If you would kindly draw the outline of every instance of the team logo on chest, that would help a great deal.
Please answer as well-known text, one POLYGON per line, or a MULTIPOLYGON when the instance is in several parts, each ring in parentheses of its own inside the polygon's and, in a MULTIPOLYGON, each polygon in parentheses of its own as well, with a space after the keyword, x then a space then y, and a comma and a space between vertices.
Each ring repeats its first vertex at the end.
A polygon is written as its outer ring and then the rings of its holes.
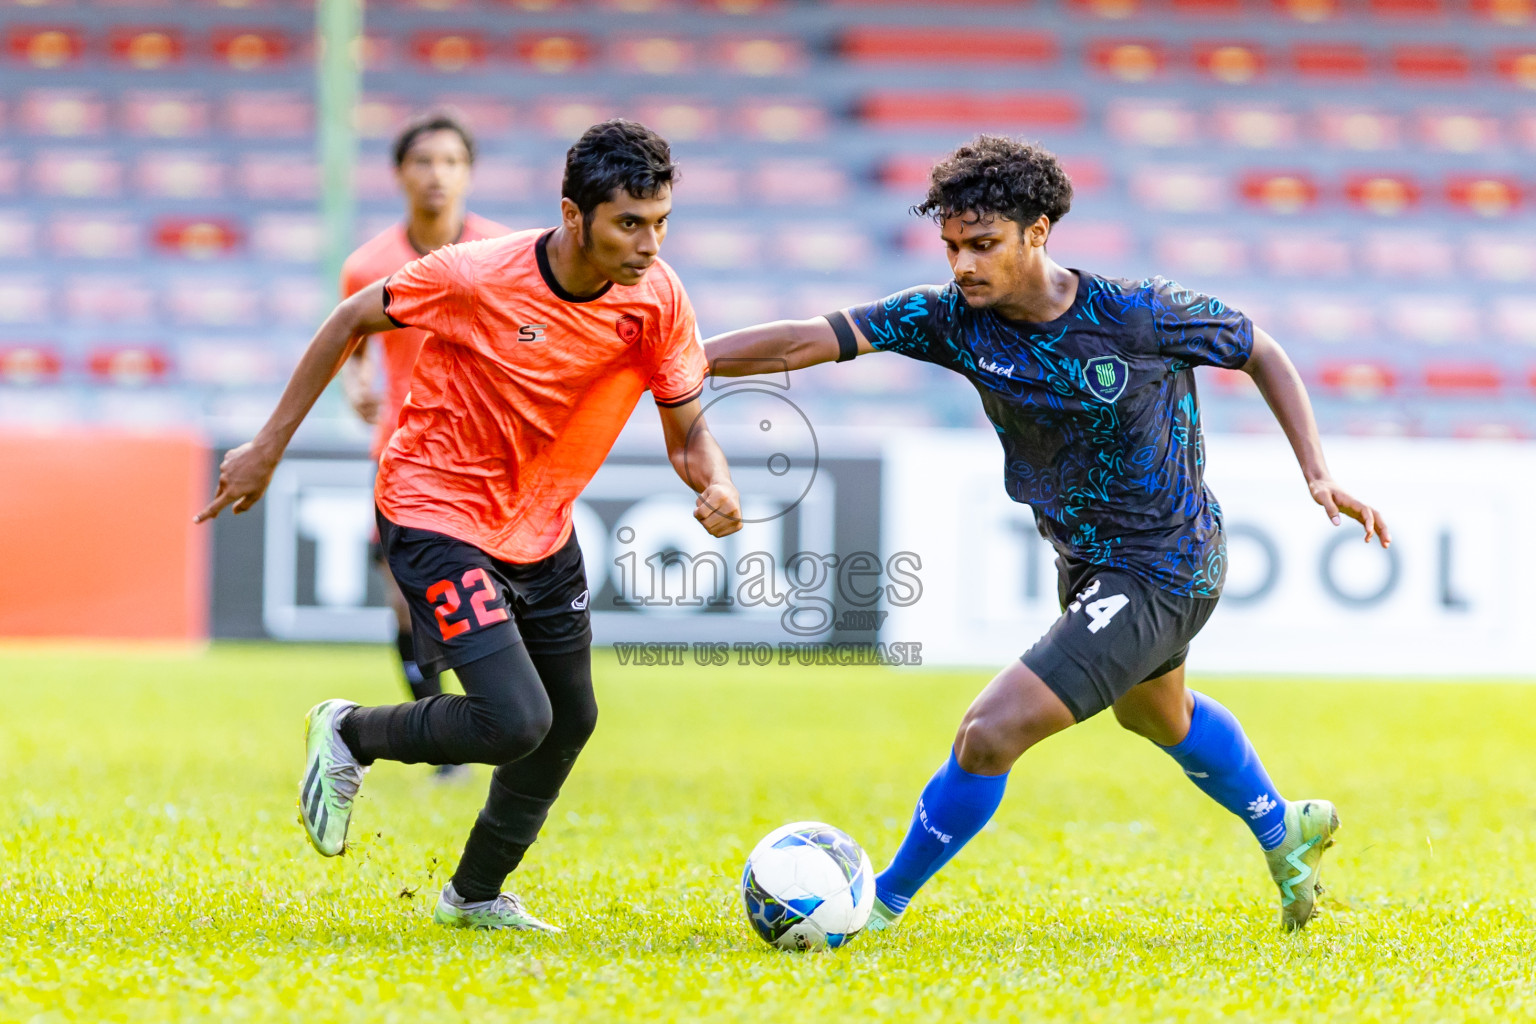
POLYGON ((615 326, 617 336, 626 344, 632 344, 640 338, 643 330, 643 322, 640 318, 630 314, 623 314, 618 317, 615 326))
POLYGON ((1125 392, 1129 378, 1129 371, 1125 362, 1117 356, 1101 356, 1088 360, 1084 366, 1084 384, 1089 393, 1102 402, 1113 403, 1125 392))

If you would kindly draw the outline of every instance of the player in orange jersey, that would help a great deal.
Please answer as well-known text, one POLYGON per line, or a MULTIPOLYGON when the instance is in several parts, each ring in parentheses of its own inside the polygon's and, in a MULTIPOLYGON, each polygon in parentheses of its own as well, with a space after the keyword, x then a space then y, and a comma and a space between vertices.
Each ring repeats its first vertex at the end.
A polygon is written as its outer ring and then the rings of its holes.
POLYGON ((364 767, 379 758, 414 763, 497 764, 487 799, 433 916, 449 926, 553 930, 500 888, 535 838, 596 721, 590 666, 589 592, 572 524, 572 504, 601 464, 644 390, 651 390, 661 416, 668 455, 679 476, 698 494, 695 516, 714 537, 740 530, 740 500, 721 450, 705 426, 699 399, 707 367, 692 308, 674 272, 657 257, 667 229, 674 169, 666 141, 636 122, 614 120, 591 127, 567 154, 559 227, 444 247, 342 301, 311 342, 272 416, 254 440, 225 456, 215 497, 196 519, 206 521, 228 507, 238 514, 259 500, 296 428, 361 337, 406 324, 428 332, 395 433, 382 457, 375 493, 383 548, 412 612, 418 656, 426 669, 455 669, 465 695, 439 695, 409 704, 364 708, 345 700, 326 700, 307 714, 307 764, 300 785, 301 815, 313 846, 327 857, 341 853, 364 767))
MULTIPOLYGON (((353 252, 344 263, 340 280, 343 299, 444 245, 506 235, 509 229, 465 210, 464 199, 470 184, 475 154, 474 138, 459 121, 441 112, 414 119, 401 130, 392 146, 396 179, 406 199, 406 218, 388 227, 353 252)), ((417 356, 428 334, 419 328, 407 327, 382 332, 357 345, 341 373, 349 403, 363 420, 375 427, 370 457, 377 463, 397 424, 417 356), (382 394, 374 385, 374 356, 381 362, 384 374, 382 394)), ((383 559, 382 547, 374 544, 374 556, 396 624, 396 646, 413 700, 442 693, 439 672, 423 672, 414 653, 409 609, 383 559)), ((444 765, 437 768, 439 778, 454 776, 458 766, 444 765)))

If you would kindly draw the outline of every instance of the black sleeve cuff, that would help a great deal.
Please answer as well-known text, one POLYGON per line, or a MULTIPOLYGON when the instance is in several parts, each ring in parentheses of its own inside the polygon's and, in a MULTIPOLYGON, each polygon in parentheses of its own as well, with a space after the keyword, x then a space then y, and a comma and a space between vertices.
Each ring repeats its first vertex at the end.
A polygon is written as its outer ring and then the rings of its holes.
POLYGON ((663 400, 653 395, 657 407, 672 408, 682 406, 697 399, 702 394, 703 388, 702 383, 686 396, 670 400, 663 400))
POLYGON ((389 287, 389 283, 393 276, 393 275, 386 279, 383 288, 383 298, 384 312, 387 318, 398 328, 405 328, 411 325, 403 323, 394 317, 389 311, 392 299, 389 287))
POLYGON ((822 315, 827 319, 833 330, 839 344, 839 354, 836 362, 849 361, 858 355, 858 349, 856 337, 846 315, 841 311, 822 315))

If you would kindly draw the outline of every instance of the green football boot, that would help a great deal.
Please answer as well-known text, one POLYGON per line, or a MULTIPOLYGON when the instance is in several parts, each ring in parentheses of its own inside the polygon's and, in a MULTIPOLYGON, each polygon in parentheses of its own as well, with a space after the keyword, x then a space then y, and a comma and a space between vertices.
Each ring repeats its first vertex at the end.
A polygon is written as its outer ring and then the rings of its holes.
POLYGON ((863 930, 877 932, 895 928, 899 923, 903 913, 890 910, 877 895, 874 901, 869 918, 863 930))
POLYGON ((300 815, 311 843, 318 852, 328 857, 344 853, 348 827, 355 800, 367 768, 360 764, 340 735, 337 726, 342 713, 357 706, 354 702, 332 699, 316 705, 306 715, 307 764, 301 782, 299 801, 300 815))
POLYGON ((1340 826, 1339 814, 1330 802, 1322 800, 1289 801, 1285 814, 1285 837, 1277 847, 1265 852, 1271 874, 1281 893, 1281 928, 1289 933, 1305 926, 1314 913, 1318 894, 1322 891, 1319 882, 1320 862, 1324 851, 1334 844, 1333 836, 1340 826))
POLYGON ((451 881, 444 888, 434 912, 434 921, 445 926, 472 929, 501 929, 535 931, 549 933, 561 933, 563 929, 534 917, 524 909, 518 896, 510 893, 502 893, 492 900, 472 902, 465 901, 458 895, 451 881))

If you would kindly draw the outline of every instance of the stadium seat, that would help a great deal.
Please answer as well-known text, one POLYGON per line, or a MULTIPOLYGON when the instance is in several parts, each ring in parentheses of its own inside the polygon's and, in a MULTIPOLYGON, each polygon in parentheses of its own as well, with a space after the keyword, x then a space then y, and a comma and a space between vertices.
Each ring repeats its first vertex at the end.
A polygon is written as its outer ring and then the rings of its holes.
POLYGON ((1238 43, 1202 43, 1195 47, 1195 64, 1207 76, 1225 84, 1234 85, 1245 84, 1254 80, 1265 71, 1267 59, 1262 49, 1255 44, 1246 42, 1238 43))
POLYGON ((72 26, 17 24, 6 30, 6 48, 12 58, 42 70, 53 70, 77 63, 84 54, 83 38, 79 28, 72 26))
POLYGON ((1224 209, 1227 204, 1228 185, 1224 177, 1215 169, 1203 167, 1162 166, 1140 168, 1130 176, 1131 197, 1151 210, 1184 213, 1207 213, 1224 209))
POLYGON ((1520 206, 1524 198, 1524 193, 1519 181, 1509 177, 1480 175, 1476 176, 1454 175, 1446 180, 1445 190, 1448 201, 1455 206, 1485 218, 1499 218, 1509 215, 1520 206))
POLYGON ((1071 8, 1076 14, 1108 20, 1123 20, 1133 17, 1140 12, 1143 6, 1142 0, 1071 0, 1071 8))
POLYGON ((514 42, 514 52, 519 60, 534 70, 547 74, 565 74, 584 66, 590 58, 592 50, 591 42, 584 35, 568 33, 549 33, 545 34, 527 34, 517 37, 514 42))
MULTIPOLYGON (((472 201, 490 201, 523 202, 536 195, 554 193, 554 188, 541 189, 535 187, 535 172, 526 163, 502 156, 481 156, 476 160, 474 184, 472 188, 472 201)), ((387 181, 387 196, 392 197, 397 195, 398 188, 393 179, 393 169, 380 161, 377 165, 381 184, 387 181)), ((379 193, 383 196, 386 192, 381 186, 379 193)))
POLYGON ((296 91, 251 91, 239 90, 226 94, 222 117, 222 127, 237 137, 261 139, 284 138, 303 139, 309 137, 313 130, 313 105, 304 94, 296 91))
POLYGON ((243 155, 235 173, 235 187, 243 195, 251 199, 301 201, 313 199, 318 195, 319 171, 312 154, 300 152, 257 152, 243 155))
POLYGON ((981 129, 1075 129, 1083 122, 1080 101, 1072 94, 1058 93, 984 92, 939 92, 884 90, 867 94, 858 107, 861 118, 877 126, 910 130, 925 127, 954 126, 966 131, 981 129))
POLYGON ((1090 63, 1100 71, 1112 77, 1128 83, 1140 83, 1148 81, 1160 75, 1168 66, 1168 54, 1162 42, 1151 40, 1124 41, 1120 40, 1095 40, 1090 45, 1088 53, 1090 63))
POLYGON ((1339 6, 1337 0, 1273 0, 1273 7, 1278 11, 1298 21, 1312 23, 1327 21, 1338 16, 1339 6))
POLYGON ((186 51, 185 39, 180 29, 169 26, 151 28, 119 26, 113 29, 109 38, 109 50, 114 59, 137 71, 156 71, 165 69, 182 62, 186 51))
POLYGON ((187 199, 201 199, 216 198, 222 195, 225 187, 226 167, 209 153, 156 151, 142 154, 137 162, 134 179, 137 190, 143 195, 160 198, 187 199))
POLYGON ((651 126, 669 140, 687 142, 710 138, 718 133, 720 121, 718 110, 711 105, 699 102, 691 97, 650 97, 638 100, 636 107, 640 121, 651 126))
POLYGON ((1275 105, 1251 105, 1225 105, 1215 109, 1213 121, 1216 135, 1229 144, 1251 149, 1270 149, 1288 147, 1296 143, 1299 137, 1298 120, 1295 113, 1275 105))
POLYGON ((1243 239, 1230 232, 1211 230, 1186 230, 1164 232, 1155 243, 1153 255, 1159 266, 1166 266, 1172 274, 1182 279, 1194 279, 1240 275, 1248 271, 1247 247, 1243 239))
MULTIPOLYGON (((1074 214, 1052 230, 1050 244, 1052 255, 1060 262, 1081 267, 1121 266, 1134 249, 1134 238, 1126 225, 1116 221, 1082 221, 1074 214)), ((932 225, 922 225, 930 247, 936 244, 932 225)))
POLYGON ((1432 362, 1422 367, 1422 386, 1432 393, 1455 396, 1496 396, 1504 386, 1504 376, 1498 365, 1475 363, 1454 363, 1432 362))
POLYGON ((1466 262, 1485 280, 1511 282, 1536 282, 1536 240, 1523 233, 1506 235, 1475 234, 1468 237, 1466 245, 1466 262))
POLYGON ((1391 301, 1388 305, 1387 327, 1395 335, 1421 344, 1438 346, 1471 344, 1479 338, 1479 317, 1476 309, 1468 299, 1459 294, 1449 293, 1438 295, 1410 295, 1391 301))
POLYGON ((142 225, 121 213, 62 213, 55 216, 49 225, 48 246, 56 257, 68 259, 129 259, 137 257, 141 251, 142 225))
POLYGON ((1521 295, 1517 296, 1505 296, 1495 299, 1491 312, 1492 324, 1498 336, 1508 342, 1529 346, 1536 346, 1536 296, 1521 295))
POLYGON ((485 63, 489 49, 486 39, 478 33, 431 30, 414 33, 410 39, 409 50, 414 60, 424 67, 436 73, 451 74, 477 69, 485 63))
POLYGON ((195 260, 213 259, 231 254, 243 244, 243 233, 232 219, 217 217, 162 217, 153 224, 152 235, 156 246, 164 252, 195 260))
POLYGON ((1106 111, 1106 125, 1111 135, 1123 143, 1156 147, 1187 147, 1194 144, 1198 136, 1198 124, 1195 113, 1186 105, 1177 101, 1162 100, 1120 99, 1111 101, 1106 111))
POLYGON ((1364 79, 1371 74, 1371 63, 1365 47, 1351 42, 1332 43, 1296 43, 1291 50, 1291 67, 1296 74, 1305 79, 1344 80, 1364 79))
POLYGON ((1397 372, 1386 364, 1367 361, 1334 361, 1326 361, 1317 368, 1315 381, 1326 394, 1358 401, 1372 400, 1393 394, 1397 389, 1399 381, 1397 372))
POLYGON ((1299 213, 1317 203, 1320 193, 1320 186, 1308 172, 1262 171, 1250 171, 1243 176, 1240 186, 1241 194, 1245 200, 1272 213, 1291 215, 1299 213))
POLYGON ((0 323, 11 324, 38 324, 51 321, 50 299, 51 295, 47 282, 43 277, 29 274, 0 278, 0 323))
POLYGON ((1288 335, 1293 334, 1303 341, 1339 346, 1347 350, 1375 337, 1377 333, 1377 316, 1371 305, 1348 293, 1293 294, 1285 308, 1285 318, 1279 325, 1288 335))
POLYGON ((1355 268, 1351 244, 1338 235, 1309 228, 1292 232, 1271 232, 1263 240, 1260 247, 1264 265, 1272 274, 1285 277, 1344 278, 1350 276, 1355 268))
POLYGON ((122 98, 120 119, 123 127, 130 135, 149 138, 189 138, 207 134, 210 124, 209 104, 203 93, 189 90, 175 91, 130 91, 122 98))
POLYGON ((319 260, 323 241, 321 227, 317 217, 311 214, 264 213, 254 219, 251 236, 251 248, 262 257, 275 262, 294 263, 309 263, 319 260))
POLYGON ((205 278, 185 278, 172 281, 165 291, 167 309, 175 322, 184 326, 207 327, 230 327, 254 322, 257 318, 258 294, 254 288, 239 279, 210 280, 205 278))
POLYGON ((1390 280, 1427 280, 1452 278, 1456 271, 1455 251, 1447 238, 1431 230, 1416 228, 1412 230, 1369 232, 1362 240, 1363 265, 1379 277, 1390 280))
POLYGON ((154 292, 136 276, 91 274, 75 276, 69 281, 63 296, 66 317, 70 322, 100 324, 152 324, 155 320, 157 311, 154 292))
POLYGON ((655 36, 620 37, 610 42, 606 54, 607 62, 624 71, 652 75, 674 75, 688 73, 697 69, 698 56, 697 47, 693 40, 683 37, 655 36))
POLYGON ((101 135, 109 125, 106 103, 96 91, 84 89, 50 89, 30 89, 22 94, 16 115, 17 125, 28 134, 70 138, 101 135))
POLYGON ((1445 46, 1403 45, 1393 48, 1391 52, 1391 65, 1395 73, 1402 78, 1427 82, 1458 82, 1467 79, 1471 73, 1471 60, 1467 52, 1457 47, 1445 46))
POLYGON ((1496 118, 1469 111, 1450 112, 1438 111, 1422 111, 1418 118, 1420 137, 1429 148, 1456 153, 1472 153, 1496 149, 1500 144, 1500 126, 1496 118))
POLYGON ((1395 20, 1438 19, 1447 14, 1443 0, 1369 0, 1369 11, 1376 17, 1395 20))
POLYGON ((793 159, 771 159, 760 164, 750 176, 750 189, 754 197, 764 202, 814 206, 840 203, 847 199, 852 190, 847 174, 838 166, 827 160, 797 158, 793 159))
POLYGON ((694 305, 702 333, 707 336, 771 321, 779 316, 779 303, 776 293, 766 288, 708 282, 690 290, 690 297, 694 305))
POLYGON ((844 271, 861 269, 875 258, 876 247, 868 235, 856 224, 819 221, 808 223, 783 225, 773 233, 770 250, 772 258, 788 267, 812 271, 844 271))
POLYGON ((171 365, 169 357, 158 347, 126 344, 99 346, 88 353, 86 366, 91 375, 103 382, 119 386, 135 387, 162 381, 169 375, 171 365))
MULTIPOLYGON (((514 104, 505 100, 474 93, 448 93, 437 96, 431 105, 435 109, 449 110, 464 118, 471 127, 478 139, 487 140, 511 134, 517 122, 517 112, 514 104)), ((400 121, 391 126, 390 139, 399 128, 400 121)))
POLYGON ((262 276, 265 286, 264 311, 280 325, 294 326, 306 331, 316 328, 329 311, 337 295, 334 290, 324 288, 313 273, 300 276, 262 276))
POLYGON ((294 56, 295 43, 283 30, 247 28, 242 26, 214 30, 211 37, 212 54, 233 70, 241 72, 272 70, 281 66, 294 56))
POLYGON ((818 139, 826 135, 830 129, 831 119, 826 110, 813 103, 800 100, 748 100, 741 103, 734 111, 730 121, 743 135, 765 141, 780 143, 818 139))
POLYGON ((370 92, 361 96, 355 106, 353 115, 354 127, 360 138, 381 141, 391 140, 401 126, 412 114, 412 105, 400 97, 370 92))
POLYGON ((109 151, 96 150, 41 151, 32 162, 32 185, 41 195, 74 198, 103 198, 117 196, 124 190, 124 169, 120 161, 114 158, 109 151))
POLYGON ((1168 8, 1176 14, 1201 18, 1237 18, 1244 14, 1244 0, 1167 0, 1168 8))
POLYGON ((0 344, 0 383, 16 386, 27 386, 55 380, 59 377, 63 364, 60 354, 52 347, 42 344, 9 343, 0 344))
POLYGON ((22 210, 0 210, 0 258, 25 258, 35 255, 36 249, 37 229, 35 221, 22 210))
POLYGON ((259 341, 233 341, 226 338, 193 340, 185 343, 179 348, 177 361, 182 379, 192 383, 225 387, 247 387, 280 383, 284 377, 286 359, 280 360, 270 345, 259 341))
POLYGON ((845 31, 837 47, 844 59, 855 64, 925 63, 976 65, 981 64, 1005 64, 1012 68, 1053 65, 1059 56, 1059 47, 1055 36, 1046 32, 992 29, 937 29, 933 27, 858 26, 845 31))
POLYGON ((1481 17, 1496 24, 1508 26, 1519 26, 1528 25, 1536 20, 1536 0, 1472 0, 1471 7, 1474 12, 1481 17))
POLYGON ((1357 174, 1349 177, 1345 184, 1345 194, 1354 205, 1379 216, 1398 216, 1419 204, 1422 193, 1417 183, 1406 175, 1396 174, 1357 174))
POLYGON ((1517 86, 1527 89, 1536 89, 1536 46, 1523 49, 1507 49, 1498 51, 1495 57, 1495 64, 1500 74, 1517 86))
POLYGON ((791 73, 804 67, 808 59, 805 46, 798 39, 773 37, 744 37, 726 36, 714 39, 708 44, 707 52, 713 55, 716 66, 738 74, 759 77, 772 77, 791 73))
POLYGON ((1322 140, 1335 147, 1362 152, 1372 152, 1400 146, 1402 136, 1401 118, 1395 114, 1367 108, 1328 105, 1318 111, 1314 120, 1322 140))
POLYGON ((0 195, 12 195, 18 191, 22 177, 22 163, 4 151, 0 151, 0 195))
POLYGON ((590 125, 617 114, 617 105, 608 99, 560 96, 547 99, 536 105, 535 118, 547 135, 564 140, 574 140, 590 125))

